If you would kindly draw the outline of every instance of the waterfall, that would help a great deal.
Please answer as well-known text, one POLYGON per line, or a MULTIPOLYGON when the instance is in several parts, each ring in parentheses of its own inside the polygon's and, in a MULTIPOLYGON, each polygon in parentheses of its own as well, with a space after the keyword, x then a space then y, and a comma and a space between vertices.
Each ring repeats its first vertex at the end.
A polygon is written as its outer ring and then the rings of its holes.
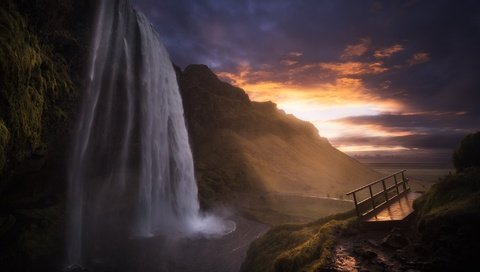
POLYGON ((129 0, 99 0, 91 46, 89 71, 78 120, 70 164, 67 209, 69 220, 67 240, 67 262, 71 264, 80 263, 89 258, 90 250, 105 228, 109 232, 117 231, 123 235, 149 237, 157 234, 169 236, 176 235, 180 236, 198 233, 209 234, 223 234, 233 230, 233 223, 223 221, 211 215, 201 215, 199 208, 193 163, 175 71, 166 50, 152 26, 144 15, 134 10, 129 0))

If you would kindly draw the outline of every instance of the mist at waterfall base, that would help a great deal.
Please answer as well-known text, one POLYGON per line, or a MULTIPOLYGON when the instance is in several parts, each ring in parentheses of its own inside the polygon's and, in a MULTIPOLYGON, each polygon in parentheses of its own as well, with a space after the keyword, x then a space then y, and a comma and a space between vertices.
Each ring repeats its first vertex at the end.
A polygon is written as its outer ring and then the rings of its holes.
POLYGON ((134 241, 148 238, 161 244, 176 238, 198 236, 220 236, 234 231, 235 223, 216 216, 202 213, 199 208, 192 156, 183 114, 183 108, 174 70, 167 52, 146 17, 133 9, 129 0, 98 1, 96 20, 93 31, 89 71, 72 152, 71 166, 69 170, 68 212, 69 222, 67 237, 67 264, 80 264, 88 266, 106 256, 122 258, 121 254, 122 248, 134 243, 134 250, 141 254, 142 247, 134 241))

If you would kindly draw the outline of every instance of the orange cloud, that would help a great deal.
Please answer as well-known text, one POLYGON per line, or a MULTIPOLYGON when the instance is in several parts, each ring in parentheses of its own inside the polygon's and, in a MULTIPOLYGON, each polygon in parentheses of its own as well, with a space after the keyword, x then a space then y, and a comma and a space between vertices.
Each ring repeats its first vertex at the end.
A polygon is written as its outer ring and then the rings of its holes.
POLYGON ((361 56, 367 52, 369 47, 372 41, 368 38, 362 38, 358 44, 347 45, 347 46, 344 50, 343 55, 342 53, 342 58, 354 57, 361 56))
POLYGON ((383 62, 339 62, 337 63, 319 63, 320 67, 335 72, 341 76, 352 75, 374 74, 378 74, 383 72, 388 71, 388 68, 383 66, 383 62))
MULTIPOLYGON (((401 136, 407 132, 396 132, 388 131, 379 126, 360 124, 348 124, 334 121, 346 117, 384 114, 386 112, 401 112, 407 107, 400 102, 390 99, 384 99, 368 89, 359 75, 382 73, 389 70, 380 62, 325 62, 305 64, 294 63, 297 54, 288 53, 289 57, 280 62, 286 66, 275 71, 265 68, 254 69, 247 63, 243 63, 237 67, 236 72, 221 72, 217 73, 220 77, 245 90, 252 101, 274 101, 280 109, 301 119, 312 122, 317 128, 321 136, 332 139, 349 135, 382 136, 401 136)), ((342 143, 333 142, 336 146, 346 150, 355 150, 355 147, 341 146, 342 143)), ((366 147, 358 147, 358 149, 366 149, 366 147)))
POLYGON ((424 63, 430 60, 429 54, 424 52, 421 52, 413 54, 413 56, 407 61, 410 66, 411 66, 419 64, 424 63))
POLYGON ((374 56, 377 58, 386 58, 390 57, 396 53, 397 53, 404 50, 403 46, 400 44, 395 44, 393 46, 381 49, 374 52, 374 56))
MULTIPOLYGON (((358 115, 373 115, 385 112, 393 112, 400 111, 404 106, 397 101, 383 99, 367 89, 361 79, 338 75, 334 81, 323 82, 319 81, 314 84, 302 84, 276 80, 274 74, 263 71, 253 71, 249 65, 243 65, 238 68, 238 73, 217 73, 221 77, 244 89, 253 101, 272 101, 277 103, 278 107, 304 120, 312 122, 318 129, 321 135, 325 137, 338 137, 352 130, 352 125, 347 126, 341 123, 330 122, 329 120, 358 115)), ((380 127, 369 126, 358 127, 357 133, 368 132, 373 135, 385 135, 386 132, 380 133, 380 127)))

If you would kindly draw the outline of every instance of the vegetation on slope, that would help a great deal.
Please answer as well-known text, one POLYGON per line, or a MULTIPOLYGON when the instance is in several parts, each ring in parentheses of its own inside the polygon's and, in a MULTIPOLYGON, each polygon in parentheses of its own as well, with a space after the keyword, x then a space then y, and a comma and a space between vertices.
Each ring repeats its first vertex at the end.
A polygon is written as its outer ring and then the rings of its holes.
MULTIPOLYGON (((480 217, 480 165, 477 163, 480 162, 480 152, 476 152, 480 145, 480 132, 468 135, 463 138, 454 152, 453 160, 457 169, 457 173, 448 175, 443 178, 436 184, 424 195, 415 202, 415 206, 419 213, 419 224, 421 229, 433 227, 440 222, 448 223, 447 219, 464 220, 468 220, 473 222, 480 217)), ((459 229, 471 227, 471 223, 462 224, 457 221, 459 229)), ((432 232, 427 235, 435 235, 432 232)))
POLYGON ((453 163, 458 171, 462 171, 469 167, 480 167, 480 131, 475 133, 465 136, 461 141, 458 146, 455 150, 453 156, 453 163))
POLYGON ((0 31, 0 56, 2 60, 0 68, 2 78, 0 91, 2 108, 1 116, 3 129, 11 135, 10 140, 0 151, 3 157, 10 157, 16 161, 20 161, 29 154, 41 148, 43 143, 41 137, 43 116, 47 97, 55 98, 60 91, 70 93, 72 88, 70 79, 66 71, 64 63, 60 62, 55 63, 48 49, 41 46, 36 35, 29 31, 25 21, 15 9, 5 9, 0 9, 1 26, 0 31))
POLYGON ((316 271, 329 265, 333 252, 332 250, 337 237, 350 228, 353 227, 356 220, 353 219, 353 211, 326 217, 308 224, 294 225, 283 225, 273 228, 263 236, 252 243, 249 248, 246 259, 242 265, 241 271, 316 271))
POLYGON ((480 234, 478 231, 480 228, 480 168, 468 168, 461 172, 447 176, 443 178, 436 184, 423 196, 415 202, 415 209, 419 211, 418 218, 418 227, 426 244, 432 251, 432 262, 435 267, 445 269, 457 269, 461 267, 468 266, 480 251, 480 234))
POLYGON ((80 46, 73 36, 71 19, 67 17, 74 7, 71 1, 37 1, 33 4, 28 1, 19 1, 5 0, 0 7, 0 57, 2 61, 0 65, 0 173, 7 164, 12 166, 7 170, 12 170, 14 166, 36 154, 45 155, 52 141, 56 140, 58 134, 70 125, 69 121, 77 96, 74 85, 75 76, 71 69, 79 66, 75 62, 72 51, 81 52, 80 46), (64 57, 72 57, 67 63, 64 57))
POLYGON ((82 69, 87 43, 82 39, 89 16, 85 11, 88 1, 53 0, 3 0, 0 5, 0 201, 0 251, 2 270, 11 271, 54 270, 53 266, 59 264, 58 259, 62 258, 64 215, 65 161, 69 137, 73 123, 82 69))
MULTIPOLYGON (((426 255, 428 262, 421 266, 429 271, 473 271, 471 267, 476 267, 475 259, 480 251, 480 190, 480 167, 462 168, 457 168, 457 173, 448 175, 442 178, 425 194, 415 201, 414 205, 417 215, 413 228, 418 229, 421 236, 421 241, 416 241, 418 248, 427 248, 426 255)), ((337 242, 342 232, 358 228, 356 219, 349 219, 354 213, 347 213, 324 218, 316 222, 302 225, 282 225, 274 228, 252 243, 242 266, 242 271, 320 271, 324 269, 330 269, 329 264, 333 248, 337 242)), ((463 149, 466 142, 468 146, 478 144, 477 140, 472 142, 470 134, 461 143, 457 149, 463 149)), ((468 164, 477 160, 480 153, 474 156, 459 157, 462 161, 468 164)))
POLYGON ((200 198, 203 204, 228 200, 238 197, 238 193, 272 193, 307 194, 339 197, 347 190, 378 177, 377 173, 334 148, 326 139, 320 137, 317 130, 311 123, 300 120, 280 110, 271 102, 251 102, 244 90, 221 81, 206 65, 190 65, 183 72, 177 70, 194 158, 200 198))

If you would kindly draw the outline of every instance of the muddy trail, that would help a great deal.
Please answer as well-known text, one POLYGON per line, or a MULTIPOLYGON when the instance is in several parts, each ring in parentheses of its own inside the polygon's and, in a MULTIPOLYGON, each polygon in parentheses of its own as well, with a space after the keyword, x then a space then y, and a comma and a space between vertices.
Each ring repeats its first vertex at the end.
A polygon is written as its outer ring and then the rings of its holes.
POLYGON ((410 224, 399 227, 385 227, 372 229, 364 227, 347 231, 340 236, 337 243, 334 248, 334 254, 329 266, 326 271, 345 271, 363 272, 390 271, 394 272, 407 271, 411 272, 418 271, 430 271, 430 265, 427 258, 428 254, 427 250, 423 245, 420 236, 410 224))

